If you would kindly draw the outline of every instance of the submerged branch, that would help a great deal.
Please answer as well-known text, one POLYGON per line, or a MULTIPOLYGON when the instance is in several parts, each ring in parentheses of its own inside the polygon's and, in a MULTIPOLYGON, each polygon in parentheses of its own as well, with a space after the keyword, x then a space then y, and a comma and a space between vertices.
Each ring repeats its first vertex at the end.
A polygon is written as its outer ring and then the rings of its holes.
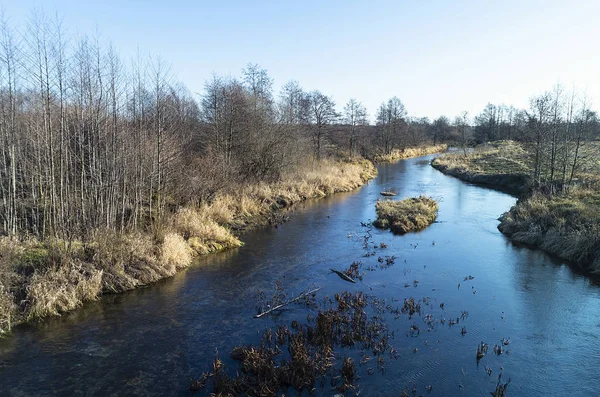
POLYGON ((254 318, 260 318, 265 315, 270 313, 283 307, 300 299, 305 296, 315 293, 321 289, 323 287, 319 287, 317 288, 312 290, 301 294, 295 298, 288 301, 284 303, 278 305, 266 311, 261 313, 254 316, 254 318))

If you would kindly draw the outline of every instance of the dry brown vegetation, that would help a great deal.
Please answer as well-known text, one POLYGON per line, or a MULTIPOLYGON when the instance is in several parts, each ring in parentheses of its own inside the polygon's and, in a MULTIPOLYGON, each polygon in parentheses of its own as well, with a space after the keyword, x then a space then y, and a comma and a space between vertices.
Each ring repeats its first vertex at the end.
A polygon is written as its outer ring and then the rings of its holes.
POLYGON ((501 218, 499 230, 516 241, 536 246, 575 263, 584 268, 596 273, 600 273, 600 195, 597 190, 582 188, 576 188, 569 192, 553 196, 537 193, 522 199, 506 213, 501 218))
MULTIPOLYGON (((234 376, 229 375, 227 369, 220 358, 216 356, 209 371, 204 373, 200 378, 191 381, 190 391, 204 390, 212 395, 233 395, 266 396, 278 395, 292 389, 300 393, 308 391, 312 394, 319 389, 335 391, 341 393, 356 390, 357 368, 353 359, 336 354, 343 349, 361 350, 372 355, 379 371, 384 371, 385 357, 399 358, 390 342, 391 336, 383 315, 387 310, 380 300, 360 292, 345 292, 335 294, 334 299, 326 298, 319 302, 313 295, 306 306, 319 308, 317 315, 308 315, 305 322, 292 321, 291 326, 279 325, 275 328, 268 328, 263 332, 259 346, 243 345, 235 347, 229 356, 240 363, 234 376), (328 378, 330 385, 324 385, 328 378)), ((370 356, 363 364, 371 360, 370 356)))
POLYGON ((436 145, 417 147, 410 147, 402 149, 394 149, 388 154, 381 154, 375 155, 373 160, 377 163, 382 163, 398 161, 398 160, 411 158, 418 157, 438 153, 442 153, 446 151, 449 145, 443 144, 436 145))
POLYGON ((432 166, 440 171, 471 183, 483 185, 514 194, 520 194, 530 188, 532 167, 529 154, 521 144, 511 141, 499 141, 492 144, 479 147, 466 156, 462 153, 445 154, 436 158, 432 162, 432 166))
POLYGON ((270 184, 264 182, 242 186, 237 191, 221 192, 211 201, 196 208, 184 207, 176 211, 165 224, 164 228, 153 233, 135 232, 123 234, 97 230, 87 242, 68 242, 56 239, 36 240, 20 240, 13 238, 0 238, 0 333, 8 331, 19 322, 63 313, 81 306, 84 302, 94 300, 104 293, 115 293, 133 289, 172 276, 178 271, 189 266, 193 257, 242 246, 242 242, 234 234, 232 230, 268 222, 277 210, 312 197, 320 197, 337 192, 350 191, 376 176, 374 165, 366 160, 341 162, 323 161, 302 171, 295 171, 283 177, 281 181, 270 184))
POLYGON ((500 141, 483 148, 479 148, 466 156, 459 154, 444 155, 436 158, 431 165, 443 172, 467 181, 522 195, 517 204, 501 217, 499 227, 501 231, 515 241, 538 247, 596 273, 600 272, 600 192, 598 165, 593 159, 597 146, 593 141, 580 146, 581 162, 573 185, 561 191, 554 191, 546 186, 533 187, 533 166, 531 150, 524 145, 510 141, 500 141))
POLYGON ((404 234, 408 232, 421 230, 433 223, 437 217, 438 205, 436 201, 428 197, 421 196, 414 198, 410 198, 399 201, 387 200, 378 200, 376 205, 377 219, 374 223, 376 227, 385 229, 389 228, 393 233, 404 234))

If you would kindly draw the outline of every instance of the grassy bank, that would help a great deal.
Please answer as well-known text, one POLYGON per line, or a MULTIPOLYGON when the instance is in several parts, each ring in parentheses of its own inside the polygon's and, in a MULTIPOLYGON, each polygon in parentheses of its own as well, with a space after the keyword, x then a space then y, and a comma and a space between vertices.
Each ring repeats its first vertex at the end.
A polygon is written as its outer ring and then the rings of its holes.
POLYGON ((328 194, 351 191, 376 176, 376 170, 371 162, 365 160, 344 161, 328 161, 285 175, 280 182, 269 184, 264 183, 241 186, 222 192, 211 202, 196 208, 184 207, 174 212, 159 230, 124 234, 107 231, 97 231, 90 240, 84 243, 79 241, 69 242, 53 239, 44 240, 0 238, 0 334, 21 322, 63 313, 81 306, 84 302, 94 300, 103 294, 127 291, 171 276, 190 265, 194 256, 207 254, 241 246, 241 242, 232 230, 272 222, 278 210, 309 198, 323 197, 328 194))
POLYGON ((518 203, 500 218, 499 230, 514 241, 537 247, 573 263, 590 272, 600 274, 600 187, 598 170, 590 167, 582 171, 576 184, 567 191, 550 195, 544 187, 533 189, 531 176, 532 172, 531 156, 525 147, 515 142, 504 141, 494 143, 483 149, 478 149, 466 156, 462 154, 449 154, 438 157, 432 162, 432 166, 445 173, 469 182, 494 188, 519 196, 518 203))
POLYGON ((384 229, 390 229, 393 233, 404 234, 413 231, 423 230, 437 219, 438 203, 429 197, 421 196, 414 198, 408 198, 400 201, 386 200, 378 200, 376 206, 377 220, 373 223, 376 227, 384 229))
POLYGON ((546 251, 572 262, 587 271, 600 275, 600 194, 598 190, 585 188, 575 188, 568 193, 552 196, 536 193, 522 199, 500 218, 499 230, 515 241, 542 248, 546 251))
POLYGON ((509 141, 500 141, 485 147, 477 148, 466 156, 462 153, 445 154, 436 158, 432 162, 432 166, 442 172, 467 182, 485 186, 516 195, 522 194, 530 189, 531 183, 531 163, 528 152, 519 144, 509 141))
POLYGON ((445 143, 440 145, 425 146, 413 148, 397 149, 392 150, 392 152, 388 154, 379 154, 374 156, 373 161, 377 163, 382 163, 398 161, 398 160, 423 156, 438 153, 442 153, 446 151, 448 147, 445 143))

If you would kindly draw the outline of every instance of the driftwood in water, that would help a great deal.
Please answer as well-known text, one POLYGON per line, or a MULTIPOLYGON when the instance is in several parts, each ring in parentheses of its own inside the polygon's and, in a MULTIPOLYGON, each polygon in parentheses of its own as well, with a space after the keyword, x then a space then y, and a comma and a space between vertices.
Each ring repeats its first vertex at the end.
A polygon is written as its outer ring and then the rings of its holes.
POLYGON ((330 268, 331 271, 335 273, 341 278, 346 281, 353 283, 355 283, 357 282, 344 273, 340 271, 330 268))
POLYGON ((259 318, 271 312, 281 308, 289 304, 294 302, 307 295, 309 295, 318 291, 323 287, 320 287, 301 294, 295 298, 274 307, 262 313, 255 315, 254 318, 259 318))
POLYGON ((384 191, 380 192, 380 195, 385 196, 396 196, 397 194, 393 192, 389 191, 384 191))

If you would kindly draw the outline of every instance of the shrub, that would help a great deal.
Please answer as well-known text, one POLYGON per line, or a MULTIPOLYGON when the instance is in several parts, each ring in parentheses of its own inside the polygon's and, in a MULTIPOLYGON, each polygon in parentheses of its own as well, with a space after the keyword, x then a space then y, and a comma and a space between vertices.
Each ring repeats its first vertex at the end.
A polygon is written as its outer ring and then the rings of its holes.
POLYGON ((374 223, 376 227, 385 229, 390 228, 393 233, 404 234, 408 232, 421 230, 433 223, 437 217, 438 203, 429 197, 422 196, 414 198, 410 198, 399 201, 387 200, 378 200, 376 205, 377 219, 374 223))
POLYGON ((173 220, 173 229, 184 236, 192 250, 197 254, 202 255, 226 249, 238 247, 242 245, 241 241, 230 232, 229 230, 210 219, 204 214, 198 211, 188 208, 182 208, 175 216, 173 220))
POLYGON ((183 237, 175 233, 167 233, 162 244, 161 249, 160 261, 165 266, 167 270, 173 269, 173 275, 176 270, 187 267, 191 262, 191 256, 190 249, 183 237))
POLYGON ((73 260, 63 266, 40 273, 36 272, 32 277, 30 283, 27 287, 28 313, 28 318, 44 317, 58 314, 77 308, 84 302, 96 299, 101 294, 102 284, 102 271, 96 269, 91 265, 77 260, 73 260))

